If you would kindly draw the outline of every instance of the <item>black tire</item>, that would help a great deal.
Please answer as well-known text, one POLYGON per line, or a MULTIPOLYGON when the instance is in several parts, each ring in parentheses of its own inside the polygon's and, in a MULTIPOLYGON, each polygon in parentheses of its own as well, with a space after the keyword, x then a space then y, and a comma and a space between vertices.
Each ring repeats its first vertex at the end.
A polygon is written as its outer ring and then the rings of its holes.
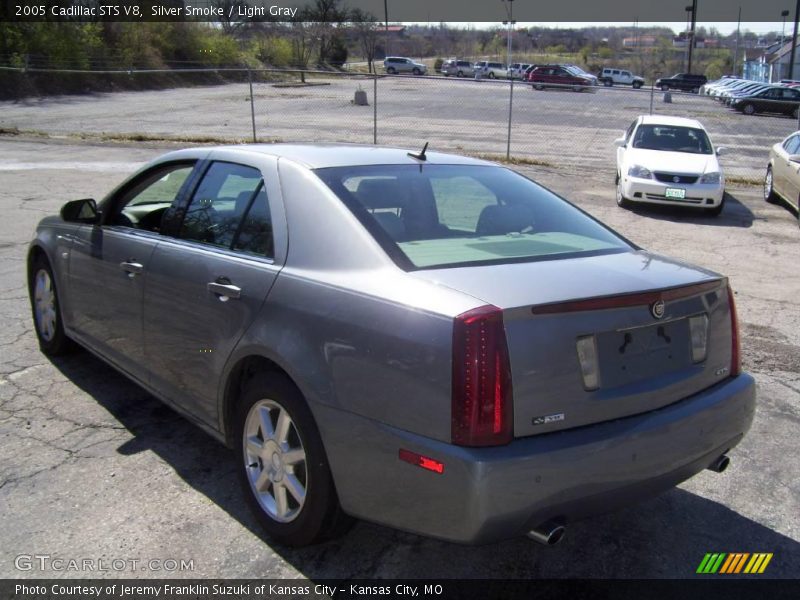
POLYGON ((457 73, 457 77, 462 77, 464 76, 463 71, 459 70, 457 73))
POLYGON ((266 372, 255 375, 244 384, 236 409, 234 424, 234 442, 238 463, 238 475, 249 506, 270 537, 284 545, 298 547, 321 542, 343 533, 353 521, 341 510, 326 454, 316 423, 301 393, 284 374, 266 372), (266 410, 275 436, 279 416, 284 411, 289 420, 283 442, 276 441, 263 433, 262 421, 266 410), (272 451, 271 459, 265 462, 261 458, 244 450, 247 438, 260 443, 265 453, 272 451), (304 486, 303 503, 299 504, 284 481, 288 483, 291 476, 295 485, 304 486), (265 491, 258 496, 252 479, 269 472, 265 491), (302 450, 303 460, 296 463, 284 463, 284 452, 302 450), (278 518, 280 509, 277 500, 282 486, 286 513, 283 521, 278 518), (261 501, 269 504, 269 498, 273 499, 275 515, 270 514, 261 501))
POLYGON ((670 90, 670 89, 669 85, 665 84, 662 84, 661 86, 661 90, 665 92, 670 90))
POLYGON ((420 69, 415 67, 412 71, 413 75, 420 75, 421 73, 420 69))
POLYGON ((387 69, 387 73, 391 75, 397 74, 396 73, 396 69, 393 67, 388 67, 387 69))
POLYGON ((604 79, 603 81, 603 85, 607 87, 612 87, 613 85, 613 80, 609 79, 604 79))
POLYGON ((763 193, 765 201, 772 204, 778 203, 779 198, 774 190, 773 183, 773 172, 771 166, 768 166, 765 176, 763 189, 763 193))
POLYGON ((489 71, 488 76, 489 79, 495 79, 495 76, 493 71, 489 71))
POLYGON ((621 208, 626 209, 630 208, 630 201, 623 196, 621 186, 621 179, 618 173, 615 180, 616 188, 616 201, 617 205, 621 208))
POLYGON ((632 86, 634 90, 635 89, 639 89, 642 87, 642 83, 637 81, 638 82, 633 82, 632 86))
POLYGON ((750 103, 746 103, 742 108, 742 112, 747 115, 754 115, 756 112, 755 106, 750 103))
POLYGON ((691 88, 690 93, 695 94, 697 94, 699 92, 699 88, 695 87, 693 88, 691 88))
POLYGON ((66 354, 76 348, 75 344, 64 332, 57 285, 49 262, 44 255, 40 254, 31 265, 29 273, 29 294, 35 330, 41 351, 48 356, 57 356, 66 354))
POLYGON ((791 115, 794 119, 798 119, 800 116, 800 106, 798 106, 794 108, 791 114, 791 115))
POLYGON ((544 86, 540 84, 537 84, 532 87, 536 90, 542 91, 543 89, 544 91, 544 86))
POLYGON ((705 209, 706 214, 712 217, 718 217, 723 211, 725 203, 725 197, 723 194, 722 202, 717 206, 709 209, 705 209))

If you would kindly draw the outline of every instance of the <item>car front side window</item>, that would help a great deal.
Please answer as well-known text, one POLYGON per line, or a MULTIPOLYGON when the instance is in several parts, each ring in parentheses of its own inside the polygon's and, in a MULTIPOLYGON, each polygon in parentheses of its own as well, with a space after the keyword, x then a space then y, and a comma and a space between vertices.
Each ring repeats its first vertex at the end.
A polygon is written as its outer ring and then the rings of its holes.
POLYGON ((194 168, 194 163, 178 163, 157 167, 143 175, 115 199, 111 201, 110 212, 105 224, 157 232, 160 232, 163 216, 174 203, 194 168))

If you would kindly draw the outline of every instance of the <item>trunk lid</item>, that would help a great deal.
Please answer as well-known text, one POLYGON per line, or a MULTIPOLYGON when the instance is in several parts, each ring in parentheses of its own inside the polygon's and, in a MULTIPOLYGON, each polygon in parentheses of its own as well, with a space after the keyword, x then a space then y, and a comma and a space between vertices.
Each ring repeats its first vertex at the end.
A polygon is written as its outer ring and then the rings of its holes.
POLYGON ((701 391, 728 376, 731 362, 731 329, 726 280, 714 273, 677 261, 639 251, 595 257, 476 267, 417 271, 413 275, 456 289, 501 309, 510 359, 515 438, 581 426, 654 410, 701 391), (588 389, 578 350, 578 339, 589 338, 596 352, 597 389, 588 389), (706 346, 705 358, 699 361, 693 350, 691 321, 696 341, 705 334, 706 346), (653 305, 663 299, 665 312, 659 317, 654 315, 653 305))

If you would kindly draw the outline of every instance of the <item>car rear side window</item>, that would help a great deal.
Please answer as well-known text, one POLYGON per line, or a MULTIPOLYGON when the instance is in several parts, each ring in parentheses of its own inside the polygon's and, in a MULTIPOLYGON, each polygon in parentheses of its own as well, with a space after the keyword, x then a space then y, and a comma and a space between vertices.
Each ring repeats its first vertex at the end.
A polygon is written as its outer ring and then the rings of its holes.
POLYGON ((208 169, 189 203, 180 231, 180 238, 265 256, 272 256, 272 230, 266 194, 261 173, 258 169, 242 165, 224 162, 215 162, 208 169))
POLYGON ((541 260, 621 252, 632 248, 625 241, 571 205, 535 183, 507 169, 495 166, 451 165, 383 165, 326 168, 317 170, 317 174, 359 219, 399 266, 410 270, 414 269, 541 260))

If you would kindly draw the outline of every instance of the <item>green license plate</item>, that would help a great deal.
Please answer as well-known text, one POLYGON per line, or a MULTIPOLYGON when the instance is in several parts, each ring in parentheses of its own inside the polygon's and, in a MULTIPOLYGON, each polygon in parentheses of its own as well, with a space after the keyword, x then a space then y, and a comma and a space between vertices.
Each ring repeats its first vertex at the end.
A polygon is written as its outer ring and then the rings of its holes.
POLYGON ((685 199, 685 189, 679 188, 666 188, 665 195, 666 199, 685 199))

